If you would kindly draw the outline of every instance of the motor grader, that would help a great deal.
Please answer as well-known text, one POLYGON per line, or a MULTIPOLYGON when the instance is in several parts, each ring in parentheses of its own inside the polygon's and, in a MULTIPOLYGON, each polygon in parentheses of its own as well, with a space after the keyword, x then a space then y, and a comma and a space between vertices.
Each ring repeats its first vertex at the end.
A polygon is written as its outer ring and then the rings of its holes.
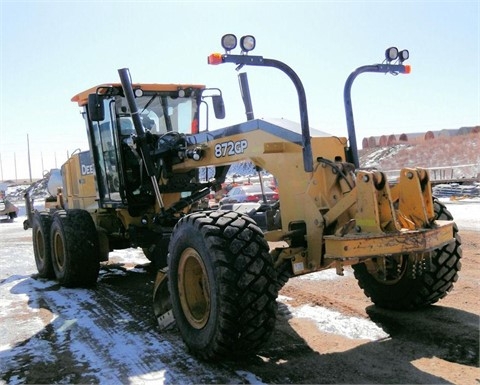
MULTIPOLYGON (((310 128, 304 88, 297 74, 283 62, 252 55, 256 40, 251 35, 240 38, 241 54, 231 54, 239 41, 231 34, 222 37, 223 52, 208 56, 210 66, 233 62, 238 68, 261 66, 280 70, 292 80, 297 92, 300 124, 281 119, 254 119, 246 72, 240 72, 239 77, 247 118, 245 122, 218 129, 210 129, 208 112, 212 108, 217 119, 224 118, 225 112, 221 90, 193 84, 132 84, 128 69, 119 69, 120 83, 105 84, 88 89, 71 98, 81 107, 91 151, 75 153, 61 168, 62 186, 44 211, 29 210, 28 227, 32 227, 35 260, 40 277, 55 279, 65 286, 89 286, 96 283, 101 262, 107 260, 110 250, 140 247, 157 271, 153 296, 154 313, 162 330, 175 324, 191 352, 204 360, 247 356, 258 351, 272 334, 275 325, 278 293, 289 278, 332 268, 341 276, 345 267, 352 266, 358 284, 377 306, 401 310, 415 309, 435 303, 450 291, 460 271, 461 243, 457 228, 445 206, 432 196, 428 172, 421 168, 402 168, 398 181, 389 182, 384 172, 359 168, 350 91, 354 78, 364 72, 400 74, 411 70, 404 62, 409 52, 390 48, 383 63, 360 67, 349 76, 345 85, 345 103, 348 137, 333 136, 310 128), (252 162, 260 176, 265 169, 275 177, 280 199, 276 202, 263 202, 247 213, 230 210, 204 210, 197 203, 211 193, 220 189, 232 165, 242 161, 252 162), (264 218, 265 227, 262 231, 254 218, 264 218)), ((31 200, 27 192, 27 206, 31 208, 31 200)))

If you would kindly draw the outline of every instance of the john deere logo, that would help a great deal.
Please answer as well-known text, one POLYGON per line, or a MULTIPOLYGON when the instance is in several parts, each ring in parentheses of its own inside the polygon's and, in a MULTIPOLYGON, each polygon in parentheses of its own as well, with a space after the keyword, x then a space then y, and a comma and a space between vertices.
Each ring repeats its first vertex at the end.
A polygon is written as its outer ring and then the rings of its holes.
POLYGON ((79 155, 80 171, 82 176, 95 174, 94 173, 94 168, 90 152, 89 151, 86 151, 79 153, 79 155))

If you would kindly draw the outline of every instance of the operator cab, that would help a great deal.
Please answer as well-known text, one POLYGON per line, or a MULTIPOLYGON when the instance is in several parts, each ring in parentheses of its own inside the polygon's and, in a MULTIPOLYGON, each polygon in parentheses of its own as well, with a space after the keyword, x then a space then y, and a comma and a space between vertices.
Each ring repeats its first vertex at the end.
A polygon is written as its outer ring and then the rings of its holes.
MULTIPOLYGON (((205 89, 203 85, 141 84, 134 85, 135 100, 141 123, 141 129, 135 127, 121 84, 95 86, 71 98, 83 108, 82 113, 85 119, 96 174, 99 199, 99 207, 105 208, 110 207, 118 208, 127 207, 132 215, 155 202, 155 195, 147 175, 144 161, 138 148, 140 137, 143 145, 148 147, 150 154, 156 154, 164 150, 172 140, 178 140, 182 133, 186 135, 199 132, 199 112, 202 101, 202 93, 205 89)), ((159 155, 156 159, 155 169, 158 173, 157 178, 162 175, 163 159, 159 155)))

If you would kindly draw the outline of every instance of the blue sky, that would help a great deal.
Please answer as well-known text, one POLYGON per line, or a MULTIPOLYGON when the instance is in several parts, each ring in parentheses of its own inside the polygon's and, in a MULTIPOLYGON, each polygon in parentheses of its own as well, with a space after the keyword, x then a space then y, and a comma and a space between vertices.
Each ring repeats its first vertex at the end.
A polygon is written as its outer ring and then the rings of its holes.
MULTIPOLYGON (((382 62, 385 48, 393 45, 410 51, 411 75, 394 76, 379 74, 364 74, 357 78, 352 89, 357 139, 374 135, 455 128, 480 124, 480 1, 126 1, 0 1, 1 31, 0 135, 1 179, 28 178, 27 140, 29 136, 33 178, 40 177, 43 169, 58 168, 75 149, 88 149, 84 123, 77 106, 69 100, 74 94, 101 83, 118 82, 117 68, 129 67, 134 82, 171 83, 193 83, 222 88, 228 117, 221 124, 228 125, 246 120, 234 65, 208 66, 206 59, 209 53, 221 52, 220 39, 224 33, 256 36, 257 46, 253 54, 283 61, 294 69, 302 80, 306 91, 311 126, 334 135, 347 136, 343 102, 343 89, 346 78, 356 67, 382 62)), ((293 85, 283 73, 275 69, 247 67, 255 117, 279 117, 299 121, 297 99, 293 85)))

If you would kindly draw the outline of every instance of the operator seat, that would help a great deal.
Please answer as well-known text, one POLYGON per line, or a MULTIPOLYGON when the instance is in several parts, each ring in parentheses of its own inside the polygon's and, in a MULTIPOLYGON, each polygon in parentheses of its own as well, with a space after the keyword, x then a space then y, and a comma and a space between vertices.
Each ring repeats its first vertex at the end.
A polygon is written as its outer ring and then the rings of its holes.
POLYGON ((124 173, 127 192, 132 193, 140 187, 141 183, 141 159, 134 147, 133 136, 135 132, 132 121, 130 117, 119 117, 120 136, 124 173))

